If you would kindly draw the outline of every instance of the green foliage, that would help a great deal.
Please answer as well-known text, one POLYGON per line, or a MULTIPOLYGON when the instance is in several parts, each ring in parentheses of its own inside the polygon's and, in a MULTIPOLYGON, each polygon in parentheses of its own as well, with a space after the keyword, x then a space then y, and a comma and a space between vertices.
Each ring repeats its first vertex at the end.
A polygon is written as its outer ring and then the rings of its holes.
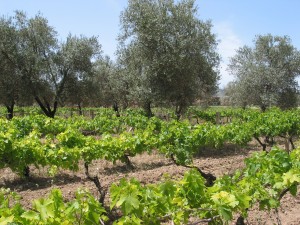
POLYGON ((53 189, 48 197, 34 200, 32 205, 32 209, 28 210, 23 209, 19 202, 19 196, 9 190, 1 189, 0 194, 1 205, 0 206, 0 225, 9 224, 7 223, 30 225, 28 224, 55 225, 65 224, 63 225, 80 224, 99 224, 100 219, 106 222, 105 210, 101 205, 94 197, 86 191, 77 191, 74 200, 66 202, 63 198, 61 191, 57 189, 53 189), (14 200, 11 204, 8 202, 14 200))
POLYGON ((247 218, 247 211, 259 202, 261 210, 278 208, 283 194, 287 188, 294 196, 297 192, 297 186, 300 181, 300 171, 294 163, 298 164, 298 162, 294 157, 300 153, 299 149, 293 151, 293 157, 289 156, 287 152, 279 149, 274 149, 268 154, 264 152, 254 154, 253 156, 246 160, 246 166, 242 171, 238 171, 232 176, 225 175, 219 178, 212 187, 205 187, 204 180, 196 170, 191 170, 187 172, 181 180, 173 181, 167 178, 161 183, 142 186, 138 181, 134 180, 129 181, 121 180, 118 185, 113 184, 110 190, 111 194, 111 208, 116 207, 121 209, 124 216, 114 223, 123 225, 124 221, 129 221, 133 224, 148 224, 150 220, 155 224, 160 224, 164 221, 172 221, 176 224, 186 224, 190 217, 198 217, 199 221, 205 219, 220 224, 226 224, 233 219, 234 214, 239 213, 247 218), (134 220, 139 217, 138 221, 134 220))
POLYGON ((258 35, 254 40, 254 47, 252 48, 245 46, 237 50, 236 55, 231 60, 229 67, 230 72, 236 77, 235 81, 231 84, 227 91, 235 104, 243 106, 250 105, 257 105, 263 110, 271 106, 278 106, 282 108, 288 108, 293 107, 297 104, 296 100, 298 85, 295 79, 299 75, 300 55, 298 50, 292 45, 289 37, 285 36, 273 36, 270 34, 266 35, 258 35))
POLYGON ((36 101, 45 115, 49 117, 53 118, 57 110, 58 103, 63 104, 67 101, 72 104, 81 104, 85 97, 84 93, 88 92, 89 89, 85 87, 93 71, 93 61, 101 55, 101 47, 96 37, 87 38, 83 36, 78 37, 69 35, 64 43, 58 43, 56 31, 49 25, 47 19, 39 14, 31 18, 27 17, 26 13, 17 10, 13 17, 4 17, 0 18, 0 69, 0 102, 6 106, 9 114, 9 119, 13 118, 13 110, 16 103, 20 105, 32 105, 33 101, 36 101), (53 109, 50 108, 53 102, 53 109))
MULTIPOLYGON (((233 219, 233 215, 240 214, 246 219, 248 210, 259 203, 261 210, 270 210, 279 207, 281 199, 287 190, 293 195, 297 195, 297 187, 300 182, 300 149, 295 149, 289 155, 286 151, 275 148, 268 153, 264 152, 257 152, 245 161, 245 169, 237 170, 232 176, 226 175, 218 178, 212 187, 205 187, 205 180, 198 171, 193 169, 186 172, 181 180, 173 180, 167 176, 160 183, 143 185, 135 179, 128 181, 123 179, 117 184, 112 184, 110 188, 110 210, 120 210, 120 216, 110 222, 117 224, 162 224, 171 220, 174 224, 187 224, 191 217, 199 221, 209 221, 213 224, 227 224, 233 219)), ((19 202, 20 197, 9 190, 0 189, 0 224, 12 223, 18 224, 96 224, 103 223, 108 220, 105 209, 92 195, 85 191, 78 191, 72 201, 64 201, 60 190, 54 189, 48 197, 39 199, 33 201, 31 209, 24 209, 19 202)))
POLYGON ((175 160, 178 165, 192 165, 194 154, 206 146, 214 147, 221 149, 226 142, 245 146, 254 137, 258 139, 267 137, 269 138, 282 137, 289 141, 299 134, 300 119, 298 110, 283 111, 273 109, 263 113, 255 111, 235 111, 223 112, 223 114, 232 116, 232 123, 222 124, 203 123, 192 125, 188 120, 180 121, 173 119, 166 121, 154 117, 149 119, 139 112, 129 111, 124 111, 121 117, 117 117, 113 111, 102 110, 93 120, 82 117, 61 118, 51 119, 40 115, 15 118, 10 121, 0 120, 0 155, 1 167, 9 167, 22 176, 25 166, 32 165, 39 167, 49 166, 51 175, 60 168, 77 170, 80 160, 90 163, 94 160, 103 159, 113 162, 119 161, 127 162, 125 156, 133 156, 146 152, 150 153, 154 148, 160 153, 175 160), (86 131, 91 132, 93 136, 86 135, 86 131))
POLYGON ((169 0, 156 1, 130 0, 128 6, 121 14, 121 23, 122 29, 119 38, 120 46, 118 54, 120 63, 123 67, 122 73, 125 73, 128 78, 128 82, 132 99, 148 107, 152 103, 159 105, 170 105, 176 107, 176 113, 181 114, 183 110, 197 99, 202 97, 206 94, 212 94, 216 89, 217 80, 219 79, 216 69, 219 63, 219 57, 215 50, 217 45, 215 35, 211 33, 211 23, 201 21, 196 17, 197 11, 194 0, 182 1, 176 2, 169 0))

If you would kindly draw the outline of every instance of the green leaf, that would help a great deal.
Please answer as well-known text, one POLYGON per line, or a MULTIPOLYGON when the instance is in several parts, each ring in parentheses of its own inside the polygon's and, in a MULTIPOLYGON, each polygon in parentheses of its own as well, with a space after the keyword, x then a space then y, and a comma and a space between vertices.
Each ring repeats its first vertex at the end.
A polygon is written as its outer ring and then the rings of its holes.
POLYGON ((290 186, 289 189, 290 193, 294 196, 298 195, 297 194, 297 184, 294 184, 290 186))
POLYGON ((23 218, 27 219, 31 221, 35 220, 39 220, 40 218, 39 213, 32 211, 26 211, 28 212, 24 212, 21 216, 23 218))
POLYGON ((48 217, 54 218, 53 204, 53 200, 51 199, 39 199, 34 201, 34 205, 36 209, 40 214, 40 217, 42 221, 46 221, 48 217))
POLYGON ((221 216, 227 221, 231 220, 232 218, 232 212, 229 208, 223 207, 219 207, 218 210, 221 216))
POLYGON ((0 218, 0 225, 7 225, 9 223, 13 222, 14 218, 13 214, 12 216, 0 218))
POLYGON ((244 208, 246 209, 250 207, 250 203, 252 199, 250 196, 244 194, 241 194, 237 195, 237 200, 238 200, 240 205, 244 208))
POLYGON ((76 201, 74 202, 64 210, 64 211, 66 215, 70 214, 74 211, 80 208, 80 206, 78 202, 79 201, 76 201))
POLYGON ((283 175, 283 183, 288 186, 294 183, 295 182, 299 183, 300 181, 300 175, 296 172, 292 170, 289 171, 283 175))
POLYGON ((126 197, 125 201, 124 210, 125 214, 127 214, 127 215, 133 211, 133 209, 138 209, 139 207, 139 201, 137 197, 138 196, 128 195, 130 196, 126 197))

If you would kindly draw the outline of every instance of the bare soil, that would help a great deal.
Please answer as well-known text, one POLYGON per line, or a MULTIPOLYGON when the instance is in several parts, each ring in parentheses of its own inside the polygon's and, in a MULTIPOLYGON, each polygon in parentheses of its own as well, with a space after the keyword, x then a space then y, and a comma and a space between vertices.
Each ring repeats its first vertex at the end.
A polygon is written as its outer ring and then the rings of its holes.
MULTIPOLYGON (((37 169, 31 166, 31 177, 28 179, 20 178, 8 168, 0 170, 0 187, 9 188, 22 196, 21 202, 25 207, 30 208, 32 200, 41 197, 47 196, 53 188, 59 188, 66 199, 72 199, 75 191, 79 188, 87 189, 98 198, 98 193, 96 188, 92 181, 88 180, 85 174, 83 163, 81 163, 79 171, 75 172, 60 170, 55 177, 48 177, 46 168, 37 169)), ((90 173, 99 177, 101 184, 104 188, 109 188, 113 182, 118 182, 122 177, 135 178, 144 183, 155 183, 160 181, 165 174, 169 174, 169 176, 175 179, 181 178, 187 169, 183 167, 174 165, 171 161, 163 156, 154 152, 151 154, 144 154, 129 158, 134 165, 135 169, 128 169, 124 164, 117 162, 114 166, 112 163, 102 160, 98 160, 93 162, 89 169, 90 173)), ((244 159, 250 156, 252 152, 262 150, 258 146, 253 144, 246 148, 240 148, 232 145, 228 145, 219 150, 211 149, 202 149, 200 153, 195 157, 194 164, 199 167, 205 172, 211 173, 217 177, 226 174, 232 174, 236 169, 244 167, 244 159)), ((295 198, 287 193, 282 200, 282 204, 279 210, 279 215, 282 225, 300 225, 300 193, 295 198)), ((246 224, 266 224, 264 225, 278 224, 274 211, 268 212, 262 212, 256 209, 249 211, 249 217, 246 224)), ((110 196, 107 194, 106 202, 110 196)))

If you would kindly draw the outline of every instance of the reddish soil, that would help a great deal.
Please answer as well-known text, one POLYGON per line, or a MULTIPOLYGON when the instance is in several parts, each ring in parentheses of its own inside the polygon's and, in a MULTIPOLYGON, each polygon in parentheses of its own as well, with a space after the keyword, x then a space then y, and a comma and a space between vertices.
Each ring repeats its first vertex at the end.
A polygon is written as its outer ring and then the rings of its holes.
MULTIPOLYGON (((98 198, 98 193, 94 184, 86 178, 83 166, 81 164, 79 172, 73 172, 61 170, 55 177, 51 177, 47 176, 46 169, 41 169, 31 168, 31 177, 27 180, 21 179, 9 169, 0 169, 0 187, 9 188, 22 196, 21 202, 26 207, 30 207, 33 199, 46 196, 52 188, 57 188, 61 189, 66 199, 70 199, 74 196, 74 192, 79 188, 87 189, 98 198)), ((124 177, 133 177, 139 180, 143 183, 152 183, 159 182, 164 174, 168 173, 174 179, 182 177, 187 168, 174 165, 170 160, 158 154, 154 153, 150 155, 145 154, 130 158, 136 168, 131 170, 127 169, 122 163, 113 164, 103 160, 94 161, 90 168, 90 174, 97 174, 103 187, 108 188, 112 183, 117 181, 124 177)), ((233 173, 235 170, 244 166, 243 160, 247 157, 254 151, 261 149, 253 144, 251 147, 242 149, 234 146, 226 146, 219 150, 203 149, 199 155, 194 159, 194 164, 206 172, 210 172, 216 176, 233 173)), ((295 198, 287 194, 282 200, 282 204, 278 214, 283 225, 300 225, 300 193, 295 198)), ((275 212, 262 212, 254 209, 249 212, 249 217, 246 224, 264 224, 266 225, 277 224, 275 212)))

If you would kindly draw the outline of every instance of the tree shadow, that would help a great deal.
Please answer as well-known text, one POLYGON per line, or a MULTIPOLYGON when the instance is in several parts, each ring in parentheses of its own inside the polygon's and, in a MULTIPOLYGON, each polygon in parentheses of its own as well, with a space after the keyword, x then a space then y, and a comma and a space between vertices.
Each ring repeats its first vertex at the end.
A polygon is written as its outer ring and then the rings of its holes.
POLYGON ((162 167, 171 165, 174 163, 170 162, 148 162, 150 163, 133 164, 134 166, 134 168, 129 168, 125 165, 119 165, 112 167, 108 168, 104 168, 104 172, 101 172, 102 175, 106 175, 108 176, 118 174, 116 173, 126 174, 134 172, 145 171, 151 170, 162 167))
POLYGON ((67 184, 81 182, 86 180, 86 178, 82 178, 78 176, 64 173, 60 173, 52 177, 38 177, 33 175, 28 178, 20 178, 22 177, 12 180, 5 180, 3 181, 3 185, 0 185, 0 187, 7 188, 8 188, 14 191, 38 190, 41 189, 48 188, 54 185, 58 186, 62 186, 67 184))
POLYGON ((226 143, 222 146, 217 148, 213 147, 204 147, 200 149, 199 150, 194 156, 195 159, 200 158, 223 158, 238 155, 242 155, 247 156, 249 153, 249 151, 257 150, 261 150, 260 149, 257 145, 252 145, 242 146, 234 144, 228 143, 226 143))

